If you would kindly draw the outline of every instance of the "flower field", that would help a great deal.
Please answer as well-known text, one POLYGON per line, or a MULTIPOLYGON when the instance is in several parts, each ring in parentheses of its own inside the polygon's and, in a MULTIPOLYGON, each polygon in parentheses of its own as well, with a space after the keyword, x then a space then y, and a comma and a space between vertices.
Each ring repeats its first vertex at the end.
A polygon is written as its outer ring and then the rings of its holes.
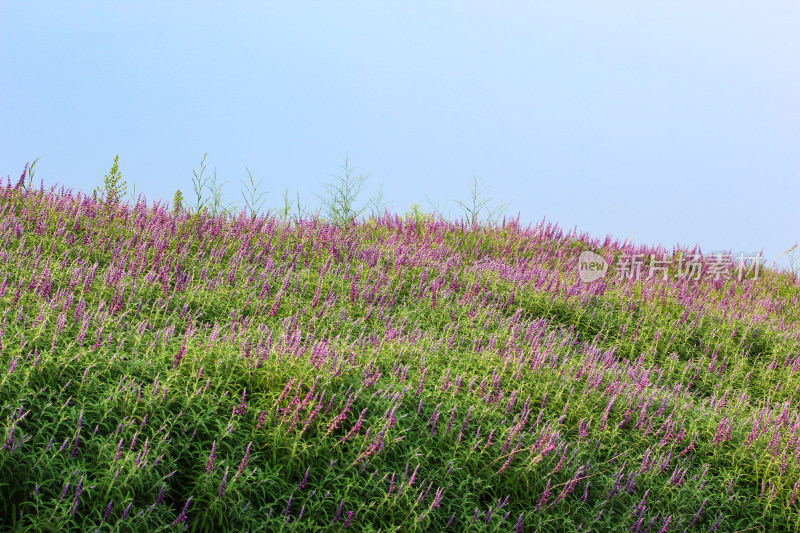
POLYGON ((651 248, 564 231, 548 222, 524 226, 514 219, 483 225, 389 214, 341 224, 317 216, 223 215, 172 209, 163 204, 104 202, 70 190, 0 186, 0 530, 25 531, 534 531, 799 531, 800 527, 800 283, 797 275, 768 268, 739 275, 732 264, 710 276, 708 262, 695 275, 616 276, 627 255, 691 257, 698 250, 651 248), (579 279, 579 254, 594 251, 611 265, 607 276, 587 283, 579 279))

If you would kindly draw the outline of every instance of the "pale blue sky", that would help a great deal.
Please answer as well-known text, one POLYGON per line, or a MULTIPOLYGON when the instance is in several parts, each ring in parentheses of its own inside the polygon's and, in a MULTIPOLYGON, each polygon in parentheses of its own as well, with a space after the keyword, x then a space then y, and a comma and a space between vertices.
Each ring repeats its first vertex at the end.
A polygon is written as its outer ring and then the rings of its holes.
POLYGON ((150 199, 170 199, 178 187, 192 200, 192 171, 208 151, 207 165, 225 185, 226 199, 244 205, 239 194, 246 165, 269 193, 265 207, 278 207, 286 187, 310 206, 348 153, 352 164, 371 174, 370 186, 383 186, 393 211, 404 212, 413 201, 426 205, 426 196, 456 214, 455 197, 465 197, 473 174, 488 188, 487 195, 510 202, 525 222, 546 219, 602 237, 608 234, 648 244, 700 244, 704 251, 764 252, 772 260, 800 238, 800 40, 797 36, 800 3, 775 1, 549 2, 386 1, 354 2, 204 2, 140 1, 55 2, 0 0, 0 172, 16 180, 25 162, 40 156, 35 178, 88 192, 101 183, 118 153, 123 178, 150 199))

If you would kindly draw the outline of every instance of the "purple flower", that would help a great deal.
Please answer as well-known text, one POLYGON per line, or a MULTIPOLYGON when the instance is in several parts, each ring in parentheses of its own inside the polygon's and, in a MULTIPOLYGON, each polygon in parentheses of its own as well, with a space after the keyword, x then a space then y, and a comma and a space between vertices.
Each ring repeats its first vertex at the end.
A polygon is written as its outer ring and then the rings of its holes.
POLYGON ((311 467, 307 467, 303 478, 301 482, 298 487, 299 491, 305 488, 308 479, 310 468, 311 467))
POLYGON ((579 427, 579 440, 586 438, 588 435, 588 429, 589 423, 587 423, 583 418, 580 420, 579 427))
POLYGON ((456 407, 455 405, 452 409, 450 418, 449 419, 446 430, 445 434, 449 434, 452 428, 456 415, 456 407))
POLYGON ((288 500, 283 514, 286 516, 287 523, 291 514, 291 505, 293 500, 293 496, 292 498, 291 494, 288 500))
POLYGON ((790 506, 792 506, 796 500, 797 496, 798 488, 800 488, 800 479, 798 479, 798 481, 794 484, 792 493, 791 494, 788 504, 790 506))
POLYGON ((441 503, 442 488, 440 486, 435 493, 434 498, 431 504, 430 509, 432 510, 439 507, 441 503))
POLYGON ((407 484, 407 487, 410 488, 413 484, 415 482, 419 465, 417 465, 414 470, 407 484))
POLYGON ((241 415, 245 414, 247 405, 245 401, 246 397, 246 389, 243 390, 241 402, 233 409, 233 414, 236 415, 241 415))
POLYGON ((340 519, 342 510, 343 508, 343 503, 345 502, 341 501, 336 514, 331 523, 331 524, 335 523, 340 519))
POLYGON ((74 500, 73 509, 71 515, 74 517, 77 512, 77 508, 79 504, 80 496, 83 491, 82 484, 84 477, 82 476, 79 481, 74 491, 74 495, 73 502, 74 500))
POLYGON ((107 505, 102 518, 102 522, 106 522, 110 513, 112 507, 113 501, 114 500, 110 500, 107 505))
POLYGON ((267 412, 262 410, 259 414, 257 421, 257 424, 256 429, 261 429, 264 425, 266 417, 267 412))
POLYGON ((10 452, 14 450, 14 440, 13 436, 14 432, 14 424, 12 423, 9 434, 9 436, 6 442, 3 447, 5 450, 6 448, 10 450, 10 452))
POLYGON ((191 501, 193 497, 189 497, 185 503, 180 513, 176 519, 171 525, 175 525, 179 523, 183 523, 186 521, 188 508, 191 501))
POLYGON ((694 527, 702 512, 707 501, 707 497, 702 503, 700 507, 695 515, 693 519, 690 523, 687 529, 690 530, 694 527))
POLYGON ((536 509, 538 510, 542 508, 547 502, 551 494, 550 491, 550 486, 551 482, 548 478, 545 489, 541 495, 538 503, 536 509))
POLYGON ((161 488, 160 489, 155 502, 154 503, 149 509, 151 511, 157 506, 162 503, 164 498, 164 494, 165 484, 162 484, 161 488))
POLYGON ((121 450, 123 442, 123 439, 121 438, 118 443, 114 459, 114 461, 119 461, 121 457, 121 450))
POLYGON ((78 454, 78 448, 80 440, 80 435, 83 419, 83 411, 81 411, 79 415, 79 419, 78 420, 76 433, 74 446, 70 456, 73 457, 78 454))
POLYGON ((659 533, 664 533, 668 530, 669 524, 671 520, 671 515, 667 515, 660 530, 659 529, 659 533))
POLYGON ((212 448, 209 456, 206 463, 206 473, 209 474, 215 469, 214 462, 216 457, 215 450, 215 440, 212 443, 212 448))
POLYGON ((241 474, 246 466, 249 459, 252 442, 250 442, 247 446, 245 453, 235 475, 234 479, 237 479, 241 474))
POLYGON ((26 163, 22 173, 17 183, 14 188, 15 190, 18 189, 23 186, 24 182, 27 172, 29 163, 26 163))
POLYGON ((222 497, 224 493, 226 486, 226 481, 229 469, 226 466, 226 470, 224 474, 218 490, 218 497, 222 497))
POLYGON ((13 373, 16 367, 19 360, 19 357, 13 357, 10 362, 8 374, 9 374, 13 373))

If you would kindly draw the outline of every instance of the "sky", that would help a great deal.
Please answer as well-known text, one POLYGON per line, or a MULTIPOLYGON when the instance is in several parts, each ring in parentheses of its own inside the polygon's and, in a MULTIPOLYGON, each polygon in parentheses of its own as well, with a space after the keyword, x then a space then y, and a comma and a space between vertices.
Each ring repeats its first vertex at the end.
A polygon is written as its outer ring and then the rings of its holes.
POLYGON ((0 0, 0 175, 17 180, 26 162, 36 160, 35 181, 90 192, 102 184, 116 157, 128 193, 169 202, 178 188, 190 204, 196 200, 194 175, 205 153, 206 177, 215 173, 226 202, 245 207, 241 192, 250 175, 266 194, 263 209, 282 207, 284 191, 312 210, 347 158, 356 175, 368 173, 367 192, 382 188, 390 211, 403 214, 412 203, 459 217, 458 199, 468 200, 473 177, 491 206, 510 201, 508 213, 533 224, 545 218, 565 229, 644 244, 700 246, 704 252, 764 253, 765 259, 788 265, 784 252, 800 239, 800 38, 797 32, 800 3, 792 1, 562 1, 558 2, 396 1, 189 2, 0 0))

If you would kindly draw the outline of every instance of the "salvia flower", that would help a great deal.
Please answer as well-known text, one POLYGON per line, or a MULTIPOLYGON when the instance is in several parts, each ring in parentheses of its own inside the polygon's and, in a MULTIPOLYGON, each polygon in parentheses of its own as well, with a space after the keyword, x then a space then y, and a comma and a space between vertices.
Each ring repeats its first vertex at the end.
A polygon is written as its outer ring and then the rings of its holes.
POLYGON ((180 523, 184 523, 186 521, 189 505, 193 497, 189 497, 185 503, 180 513, 177 518, 173 521, 171 525, 176 525, 180 523))
POLYGON ((308 480, 310 469, 310 467, 307 467, 302 480, 299 485, 298 488, 300 490, 304 489, 308 480))
POLYGON ((787 505, 791 506, 794 504, 797 498, 797 494, 798 490, 800 487, 800 479, 798 479, 798 481, 794 484, 792 492, 787 505))
POLYGON ((65 485, 59 498, 59 501, 63 501, 66 496, 68 489, 70 485, 68 481, 65 485))
POLYGON ((441 503, 442 489, 440 486, 436 491, 432 502, 430 508, 430 510, 432 510, 439 507, 441 503))
POLYGON ((551 494, 550 491, 550 486, 551 482, 548 478, 545 489, 541 495, 536 508, 538 510, 542 508, 547 502, 551 494))
POLYGON ((165 484, 162 484, 156 499, 152 506, 148 509, 151 511, 157 506, 163 502, 164 498, 164 494, 165 484))
POLYGON ((73 457, 78 454, 78 448, 80 440, 80 435, 83 419, 83 411, 81 411, 79 415, 76 432, 75 438, 75 442, 70 456, 73 457))
POLYGON ((215 469, 214 462, 216 457, 215 448, 217 442, 213 441, 211 451, 207 460, 206 465, 206 473, 209 474, 215 469))
POLYGON ((219 486, 218 493, 218 497, 222 497, 225 491, 226 485, 226 481, 228 473, 229 468, 226 467, 226 470, 219 486))
POLYGON ((342 501, 341 501, 337 510, 336 514, 331 523, 331 524, 335 523, 341 518, 341 514, 343 509, 344 502, 342 501))
POLYGON ((283 513, 286 518, 287 523, 291 515, 291 507, 293 499, 294 498, 290 495, 285 508, 284 513, 283 513))
POLYGON ((234 479, 238 478, 244 470, 249 459, 252 442, 247 445, 245 453, 241 461, 234 479))
POLYGON ((106 522, 112 508, 113 501, 111 500, 110 499, 105 510, 103 514, 102 521, 102 522, 106 522))
POLYGON ((236 415, 241 415, 245 414, 246 410, 247 404, 245 401, 246 397, 246 389, 245 389, 242 394, 242 398, 240 402, 233 410, 233 414, 236 415))

